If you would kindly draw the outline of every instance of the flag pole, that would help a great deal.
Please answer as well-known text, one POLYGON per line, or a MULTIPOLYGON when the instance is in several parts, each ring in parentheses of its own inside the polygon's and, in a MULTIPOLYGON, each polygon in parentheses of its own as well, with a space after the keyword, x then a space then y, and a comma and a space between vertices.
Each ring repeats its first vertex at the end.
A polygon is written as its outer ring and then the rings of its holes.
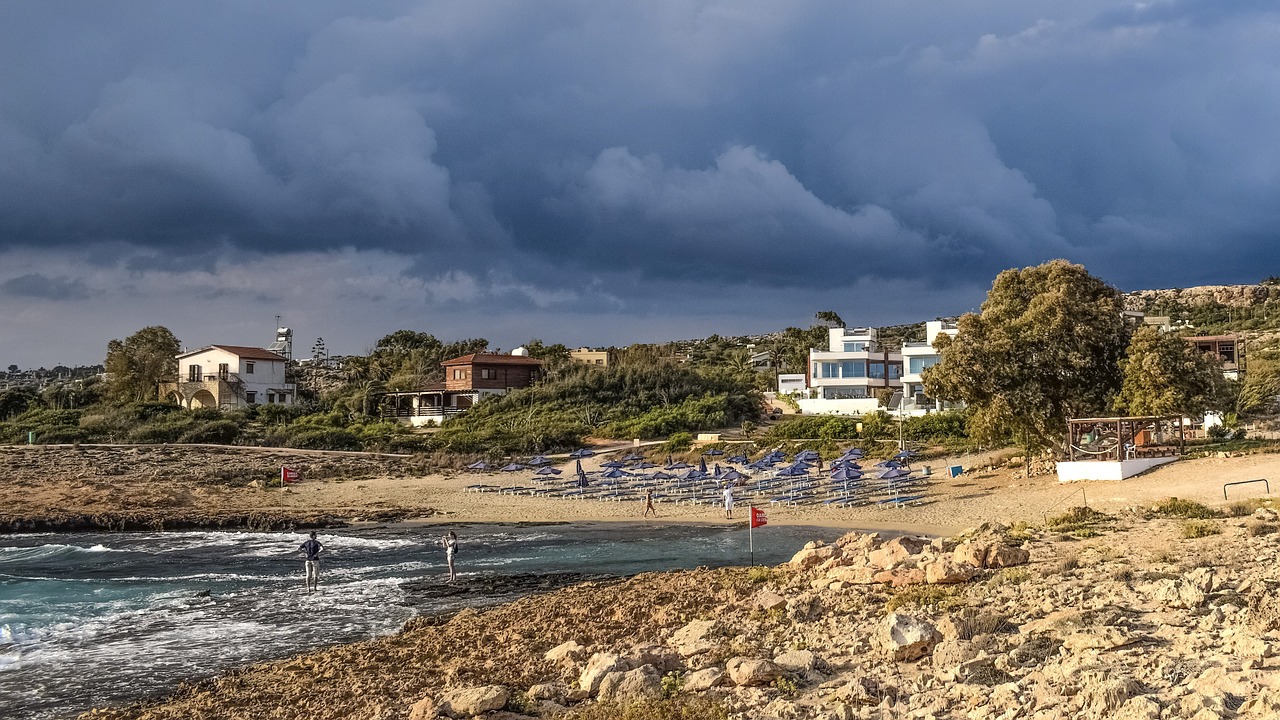
POLYGON ((749 504, 749 545, 750 561, 751 567, 754 567, 754 552, 753 539, 754 517, 754 508, 753 504, 749 504))

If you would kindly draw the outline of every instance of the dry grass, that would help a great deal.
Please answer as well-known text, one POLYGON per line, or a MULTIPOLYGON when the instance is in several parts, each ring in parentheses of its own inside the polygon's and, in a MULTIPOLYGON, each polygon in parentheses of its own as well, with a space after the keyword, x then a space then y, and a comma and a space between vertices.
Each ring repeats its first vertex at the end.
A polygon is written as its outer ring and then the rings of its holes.
POLYGON ((1209 519, 1221 517, 1221 512, 1197 502, 1173 497, 1169 497, 1161 500, 1151 507, 1151 512, 1156 515, 1166 517, 1174 517, 1186 519, 1209 519))
POLYGON ((1206 521, 1188 521, 1182 525, 1181 532, 1181 537, 1189 539, 1202 538, 1219 534, 1222 532, 1220 527, 1215 523, 1206 521))

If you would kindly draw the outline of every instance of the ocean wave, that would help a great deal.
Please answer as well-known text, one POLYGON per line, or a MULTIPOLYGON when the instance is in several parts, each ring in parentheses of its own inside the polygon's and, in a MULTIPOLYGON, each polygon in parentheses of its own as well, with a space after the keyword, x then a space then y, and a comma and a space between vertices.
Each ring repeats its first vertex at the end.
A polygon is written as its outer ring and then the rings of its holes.
POLYGON ((0 563, 12 563, 51 559, 62 557, 69 557, 80 554, 112 553, 129 551, 98 544, 88 547, 60 544, 46 544, 41 546, 28 547, 10 546, 0 547, 0 563))

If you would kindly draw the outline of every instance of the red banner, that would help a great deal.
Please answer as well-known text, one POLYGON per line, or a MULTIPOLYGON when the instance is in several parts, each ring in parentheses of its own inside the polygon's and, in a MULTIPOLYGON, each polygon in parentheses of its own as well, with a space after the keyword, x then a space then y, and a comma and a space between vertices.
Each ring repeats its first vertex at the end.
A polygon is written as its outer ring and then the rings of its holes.
POLYGON ((286 484, 296 482, 300 480, 300 474, 299 470, 281 466, 281 478, 282 484, 286 484))
POLYGON ((758 508, 752 507, 751 510, 750 526, 754 528, 763 526, 767 524, 767 518, 765 512, 758 508))

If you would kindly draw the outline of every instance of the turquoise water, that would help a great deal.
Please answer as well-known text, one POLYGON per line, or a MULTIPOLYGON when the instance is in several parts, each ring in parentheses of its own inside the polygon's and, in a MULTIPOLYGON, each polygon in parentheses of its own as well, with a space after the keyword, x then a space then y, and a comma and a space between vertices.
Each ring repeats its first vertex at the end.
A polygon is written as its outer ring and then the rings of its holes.
MULTIPOLYGON (((405 529, 342 530, 318 535, 326 549, 319 593, 304 594, 298 545, 307 538, 301 533, 198 532, 192 533, 62 534, 0 536, 0 718, 66 718, 91 707, 143 698, 172 691, 179 682, 207 677, 246 663, 284 657, 326 645, 355 641, 393 632, 412 615, 504 601, 525 593, 561 573, 619 575, 656 570, 748 564, 746 529, 724 526, 585 524, 517 525, 484 524, 405 529), (458 584, 445 584, 443 554, 434 541, 450 528, 459 534, 458 584)), ((834 539, 845 531, 810 527, 771 526, 755 531, 757 563, 781 563, 812 538, 834 539)))

